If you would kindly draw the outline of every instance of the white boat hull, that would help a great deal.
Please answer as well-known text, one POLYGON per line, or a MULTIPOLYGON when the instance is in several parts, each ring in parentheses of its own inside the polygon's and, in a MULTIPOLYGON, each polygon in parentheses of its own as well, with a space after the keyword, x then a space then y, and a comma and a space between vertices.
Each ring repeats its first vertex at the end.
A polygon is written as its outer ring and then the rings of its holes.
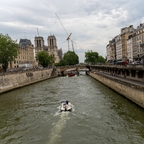
POLYGON ((61 103, 60 110, 61 111, 72 111, 72 105, 71 104, 61 103))

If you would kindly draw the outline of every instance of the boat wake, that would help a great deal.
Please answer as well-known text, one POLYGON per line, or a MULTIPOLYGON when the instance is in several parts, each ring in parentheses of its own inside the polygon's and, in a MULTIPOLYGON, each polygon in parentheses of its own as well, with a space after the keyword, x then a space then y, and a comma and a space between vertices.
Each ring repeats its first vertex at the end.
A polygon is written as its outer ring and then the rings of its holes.
POLYGON ((60 134, 63 129, 65 128, 67 119, 69 119, 68 114, 70 113, 68 112, 60 112, 62 113, 58 113, 55 115, 60 115, 60 119, 59 120, 54 126, 52 130, 52 133, 50 135, 50 139, 48 143, 48 144, 52 144, 56 143, 56 140, 57 142, 60 137, 60 134))

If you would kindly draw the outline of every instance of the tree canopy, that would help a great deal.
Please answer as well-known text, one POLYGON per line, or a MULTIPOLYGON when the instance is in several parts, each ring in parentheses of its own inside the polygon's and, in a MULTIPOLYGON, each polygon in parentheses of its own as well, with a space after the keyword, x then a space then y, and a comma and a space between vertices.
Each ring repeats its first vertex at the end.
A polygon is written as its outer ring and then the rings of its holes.
POLYGON ((98 56, 99 54, 97 52, 93 52, 92 50, 90 51, 85 52, 85 59, 86 57, 85 62, 88 63, 95 64, 97 62, 98 56))
POLYGON ((93 52, 92 50, 90 51, 85 52, 85 59, 86 57, 85 62, 88 63, 93 64, 100 63, 104 63, 105 61, 105 59, 101 56, 100 56, 98 52, 93 52))
POLYGON ((97 62, 101 63, 105 63, 106 59, 103 57, 99 55, 98 58, 97 62))
POLYGON ((59 63, 55 64, 57 66, 61 66, 70 65, 74 65, 79 63, 79 58, 77 54, 76 53, 72 51, 69 51, 65 53, 63 58, 62 61, 61 59, 59 63))
POLYGON ((64 60, 66 65, 74 65, 79 63, 79 59, 78 55, 74 52, 72 51, 68 51, 68 52, 64 54, 63 60, 64 60))
POLYGON ((39 63, 41 65, 44 67, 46 67, 53 64, 54 62, 54 56, 50 55, 46 52, 44 51, 39 52, 36 56, 36 59, 39 63))
POLYGON ((61 60, 60 61, 60 62, 55 64, 55 66, 65 66, 66 65, 66 61, 63 59, 61 60))
POLYGON ((15 60, 15 59, 17 56, 19 52, 19 44, 18 46, 17 41, 12 40, 10 36, 7 34, 6 35, 0 34, 0 64, 2 64, 2 68, 3 68, 5 72, 8 67, 8 64, 15 60))

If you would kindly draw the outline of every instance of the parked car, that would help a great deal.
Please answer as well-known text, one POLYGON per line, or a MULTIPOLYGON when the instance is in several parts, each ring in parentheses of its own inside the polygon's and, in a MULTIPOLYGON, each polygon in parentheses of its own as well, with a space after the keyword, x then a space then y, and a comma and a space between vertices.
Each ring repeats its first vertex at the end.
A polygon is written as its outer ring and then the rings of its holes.
POLYGON ((124 61, 117 61, 116 64, 119 65, 124 65, 124 61))

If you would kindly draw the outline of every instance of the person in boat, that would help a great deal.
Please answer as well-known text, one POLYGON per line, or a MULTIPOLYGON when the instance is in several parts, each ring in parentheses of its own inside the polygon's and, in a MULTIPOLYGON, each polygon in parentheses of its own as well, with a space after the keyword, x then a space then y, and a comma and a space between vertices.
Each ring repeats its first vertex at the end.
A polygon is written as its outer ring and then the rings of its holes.
POLYGON ((61 101, 61 106, 60 110, 63 111, 67 110, 66 109, 66 105, 65 101, 61 101))
POLYGON ((67 100, 66 101, 66 110, 68 111, 72 109, 72 107, 71 103, 67 100))
POLYGON ((67 100, 66 101, 62 101, 61 104, 61 110, 64 111, 69 111, 73 108, 72 107, 71 103, 67 100))

